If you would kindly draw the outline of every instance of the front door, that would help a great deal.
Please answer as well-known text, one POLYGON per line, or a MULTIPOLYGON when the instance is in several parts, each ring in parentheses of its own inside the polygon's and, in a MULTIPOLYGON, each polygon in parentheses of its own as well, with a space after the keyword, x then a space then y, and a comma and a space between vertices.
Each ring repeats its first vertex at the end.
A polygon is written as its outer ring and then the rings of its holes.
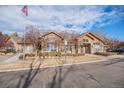
POLYGON ((85 53, 86 53, 90 54, 91 52, 91 45, 90 44, 86 44, 85 47, 85 53))

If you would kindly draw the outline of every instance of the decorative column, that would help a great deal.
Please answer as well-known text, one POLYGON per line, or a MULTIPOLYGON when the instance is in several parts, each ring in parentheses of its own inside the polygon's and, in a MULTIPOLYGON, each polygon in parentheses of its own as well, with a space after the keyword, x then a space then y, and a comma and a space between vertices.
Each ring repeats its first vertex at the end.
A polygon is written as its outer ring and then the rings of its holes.
POLYGON ((81 45, 78 45, 78 52, 80 55, 81 51, 81 45))

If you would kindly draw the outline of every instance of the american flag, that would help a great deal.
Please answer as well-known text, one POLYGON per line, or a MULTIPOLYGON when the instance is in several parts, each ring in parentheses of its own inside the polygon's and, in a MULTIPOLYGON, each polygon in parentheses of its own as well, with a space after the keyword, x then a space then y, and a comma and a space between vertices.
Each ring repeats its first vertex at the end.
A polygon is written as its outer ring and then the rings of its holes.
POLYGON ((28 16, 28 6, 26 5, 20 10, 27 16, 28 16))

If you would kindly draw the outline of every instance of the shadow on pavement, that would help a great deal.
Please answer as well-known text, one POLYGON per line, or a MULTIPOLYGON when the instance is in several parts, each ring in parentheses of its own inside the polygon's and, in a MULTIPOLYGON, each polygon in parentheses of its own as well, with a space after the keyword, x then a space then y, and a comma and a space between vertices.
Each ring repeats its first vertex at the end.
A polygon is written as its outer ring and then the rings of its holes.
POLYGON ((33 67, 34 63, 35 65, 34 59, 31 63, 30 66, 30 70, 25 74, 21 75, 16 87, 16 88, 20 88, 20 87, 24 88, 28 88, 30 85, 32 81, 36 76, 40 69, 40 67, 42 62, 40 57, 40 61, 38 65, 34 70, 33 67), (23 84, 23 82, 24 82, 24 83, 23 84))
POLYGON ((52 78, 51 80, 52 81, 48 83, 47 87, 52 88, 57 88, 55 87, 60 88, 62 87, 62 82, 64 82, 64 81, 69 74, 70 70, 71 72, 72 67, 71 65, 68 69, 67 67, 67 71, 64 71, 63 66, 60 66, 55 68, 55 73, 52 78))
MULTIPOLYGON (((31 84, 33 80, 37 75, 40 69, 41 64, 42 66, 43 59, 39 58, 40 61, 38 65, 34 70, 33 67, 33 66, 36 62, 34 60, 31 62, 29 71, 27 73, 20 75, 20 77, 16 85, 16 88, 28 88, 31 84)), ((67 67, 65 71, 65 67, 61 66, 53 68, 55 69, 52 74, 50 79, 51 81, 50 82, 46 81, 44 82, 48 82, 46 86, 46 87, 55 88, 56 87, 61 88, 62 86, 62 82, 65 80, 72 68, 72 66, 67 67)), ((45 70, 44 68, 43 70, 45 70)))

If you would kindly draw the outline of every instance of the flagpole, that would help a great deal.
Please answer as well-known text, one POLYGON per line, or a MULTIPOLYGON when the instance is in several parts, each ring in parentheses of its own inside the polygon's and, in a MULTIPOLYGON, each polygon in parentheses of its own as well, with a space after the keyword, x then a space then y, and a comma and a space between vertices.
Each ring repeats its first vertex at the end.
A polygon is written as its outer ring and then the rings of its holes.
POLYGON ((24 27, 24 38, 23 36, 24 40, 24 44, 23 53, 23 62, 25 59, 25 31, 26 29, 24 27))
MULTIPOLYGON (((23 39, 24 37, 24 41, 23 54, 23 62, 25 59, 25 50, 26 46, 25 42, 26 44, 25 39, 25 35, 26 27, 24 30, 24 35, 23 39)), ((27 16, 28 16, 28 6, 26 4, 22 9, 21 11, 27 16)), ((25 18, 26 20, 26 17, 25 18)))

